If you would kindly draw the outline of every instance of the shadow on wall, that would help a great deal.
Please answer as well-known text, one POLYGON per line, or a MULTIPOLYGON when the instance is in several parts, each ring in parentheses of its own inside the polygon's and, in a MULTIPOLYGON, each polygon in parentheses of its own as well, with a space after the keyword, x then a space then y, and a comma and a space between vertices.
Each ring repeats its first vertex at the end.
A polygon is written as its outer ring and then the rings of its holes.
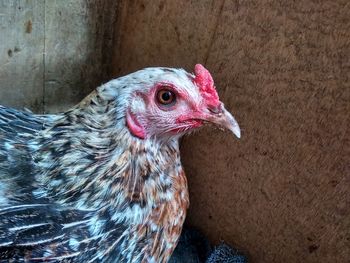
POLYGON ((124 74, 146 66, 157 65, 184 67, 191 72, 195 63, 203 63, 212 73, 221 99, 237 119, 242 129, 242 139, 238 141, 226 133, 219 133, 209 128, 183 140, 182 157, 189 181, 191 206, 187 223, 201 229, 213 241, 218 242, 222 239, 234 246, 250 253, 253 262, 346 262, 350 257, 350 206, 349 153, 350 143, 349 136, 350 88, 349 84, 350 46, 350 6, 347 1, 245 1, 120 1, 113 68, 115 75, 124 74))
POLYGON ((94 89, 104 82, 109 80, 111 73, 111 64, 112 58, 109 54, 113 47, 113 27, 116 17, 116 1, 108 0, 100 0, 98 1, 70 1, 69 3, 56 1, 49 4, 50 6, 46 9, 48 16, 53 18, 47 24, 55 34, 46 41, 45 88, 45 104, 46 110, 63 110, 78 102, 94 89))

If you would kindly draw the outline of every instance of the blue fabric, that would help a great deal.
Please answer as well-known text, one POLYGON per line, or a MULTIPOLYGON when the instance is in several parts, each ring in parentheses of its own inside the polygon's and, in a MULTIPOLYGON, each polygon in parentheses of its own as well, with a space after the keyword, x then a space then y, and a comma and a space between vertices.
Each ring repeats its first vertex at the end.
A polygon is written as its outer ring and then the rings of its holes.
POLYGON ((206 263, 246 263, 247 261, 246 257, 235 249, 223 243, 215 248, 214 250, 206 261, 206 263))

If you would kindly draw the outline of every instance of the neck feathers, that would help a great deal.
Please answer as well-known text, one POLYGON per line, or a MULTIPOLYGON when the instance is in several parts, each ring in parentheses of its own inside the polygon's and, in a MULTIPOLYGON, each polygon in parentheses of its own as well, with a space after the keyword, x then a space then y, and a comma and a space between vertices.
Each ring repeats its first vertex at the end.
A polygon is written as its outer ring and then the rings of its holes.
POLYGON ((106 204, 107 199, 110 206, 118 207, 124 203, 131 205, 145 206, 146 197, 144 187, 150 183, 154 189, 147 189, 151 192, 158 187, 165 190, 169 188, 172 180, 169 175, 174 176, 182 169, 179 156, 178 141, 174 140, 163 142, 153 139, 141 140, 132 136, 125 126, 125 118, 116 110, 118 101, 114 99, 107 100, 99 92, 94 92, 78 105, 66 113, 37 139, 37 145, 40 145, 35 158, 39 170, 37 179, 43 186, 35 194, 39 197, 58 199, 64 204, 70 203, 82 208, 98 208, 106 204))

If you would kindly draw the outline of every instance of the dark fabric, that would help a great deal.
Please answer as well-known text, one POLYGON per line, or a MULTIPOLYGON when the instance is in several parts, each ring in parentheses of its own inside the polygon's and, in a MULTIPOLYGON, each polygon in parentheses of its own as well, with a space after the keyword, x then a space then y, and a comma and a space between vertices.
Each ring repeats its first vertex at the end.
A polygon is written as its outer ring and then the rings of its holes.
POLYGON ((194 229, 186 229, 186 227, 183 231, 178 244, 169 262, 170 263, 204 263, 212 251, 210 243, 207 238, 198 231, 194 229))
POLYGON ((169 263, 246 263, 247 261, 246 257, 241 253, 237 250, 224 243, 221 244, 214 248, 210 244, 209 240, 201 233, 194 229, 189 229, 185 228, 180 238, 179 243, 172 256, 169 263))

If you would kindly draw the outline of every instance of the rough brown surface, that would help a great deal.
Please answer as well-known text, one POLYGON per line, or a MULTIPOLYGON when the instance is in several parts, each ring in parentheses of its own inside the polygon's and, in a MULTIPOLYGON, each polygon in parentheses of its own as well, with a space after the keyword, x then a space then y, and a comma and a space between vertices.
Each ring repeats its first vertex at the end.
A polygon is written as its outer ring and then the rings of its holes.
POLYGON ((348 0, 298 1, 182 0, 176 1, 116 0, 28 1, 0 0, 0 104, 28 107, 38 112, 63 109, 78 101, 94 87, 108 78, 110 68, 109 61, 113 59, 114 75, 118 76, 148 66, 175 66, 192 70, 195 63, 201 62, 213 73, 221 99, 237 118, 242 128, 242 139, 238 141, 231 136, 208 128, 184 140, 182 154, 190 185, 191 203, 188 223, 199 227, 214 241, 224 240, 246 251, 253 262, 350 262, 350 47, 350 4, 348 0), (115 34, 114 55, 111 51, 113 30, 115 34), (116 27, 110 26, 114 22, 117 4, 118 10, 116 27))
POLYGON ((216 242, 222 239, 247 251, 252 262, 350 262, 350 153, 349 128, 350 94, 350 1, 277 1, 208 1, 146 1, 121 1, 119 5, 119 19, 117 27, 116 51, 114 55, 114 74, 119 75, 150 65, 177 66, 192 70, 195 63, 201 62, 213 73, 221 98, 238 119, 243 131, 241 140, 235 140, 231 135, 208 129, 185 139, 183 145, 183 160, 190 184, 191 204, 188 223, 200 228, 216 242))

